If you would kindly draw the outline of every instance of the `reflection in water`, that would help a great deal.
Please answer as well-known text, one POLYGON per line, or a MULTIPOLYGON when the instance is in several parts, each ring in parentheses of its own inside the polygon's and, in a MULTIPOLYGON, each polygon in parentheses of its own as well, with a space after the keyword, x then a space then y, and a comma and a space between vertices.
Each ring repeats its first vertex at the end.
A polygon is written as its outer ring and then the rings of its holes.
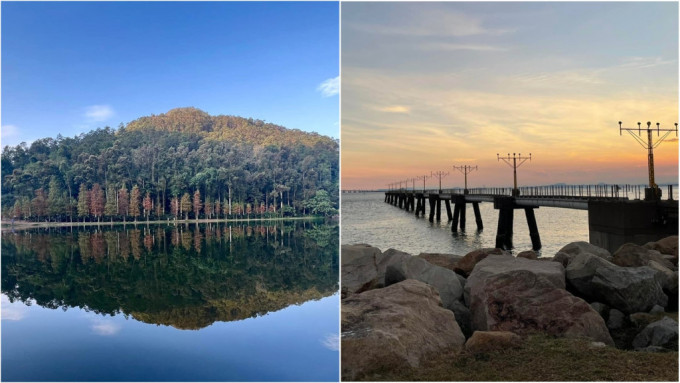
MULTIPOLYGON (((325 224, 288 222, 268 225, 237 225, 215 224, 201 225, 116 227, 112 229, 82 228, 73 232, 68 229, 46 229, 2 234, 2 291, 12 303, 16 300, 54 309, 76 307, 102 314, 123 314, 147 323, 168 325, 181 329, 199 329, 218 321, 234 321, 266 314, 292 305, 332 295, 338 288, 338 227, 325 224)), ((113 335, 118 330, 103 320, 92 324, 92 331, 102 335, 113 335)))

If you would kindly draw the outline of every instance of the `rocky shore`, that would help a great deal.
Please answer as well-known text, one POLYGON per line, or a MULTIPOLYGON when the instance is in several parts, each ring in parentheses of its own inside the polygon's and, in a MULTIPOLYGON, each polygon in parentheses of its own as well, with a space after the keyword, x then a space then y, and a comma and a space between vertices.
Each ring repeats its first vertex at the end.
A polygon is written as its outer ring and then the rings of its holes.
MULTIPOLYGON (((585 342, 593 350, 618 349, 626 353, 678 353, 678 236, 673 236, 643 245, 626 244, 613 253, 584 242, 569 243, 552 257, 538 257, 531 251, 514 255, 500 249, 478 249, 463 256, 448 254, 409 254, 393 249, 383 251, 369 245, 342 245, 342 313, 342 380, 376 379, 382 373, 405 368, 420 369, 435 356, 444 354, 478 359, 488 353, 521 348, 529 338, 537 336, 585 342)), ((668 366, 677 381, 677 362, 674 367, 668 366)))

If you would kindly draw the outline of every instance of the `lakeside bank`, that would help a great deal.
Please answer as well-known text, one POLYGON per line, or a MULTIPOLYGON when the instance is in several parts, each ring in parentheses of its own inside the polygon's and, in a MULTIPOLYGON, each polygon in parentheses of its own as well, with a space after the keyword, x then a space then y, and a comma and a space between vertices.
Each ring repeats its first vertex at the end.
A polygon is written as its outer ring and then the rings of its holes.
POLYGON ((151 225, 164 224, 171 225, 196 223, 197 224, 211 223, 254 222, 281 222, 307 220, 312 221, 330 219, 337 222, 337 217, 330 217, 307 216, 303 217, 289 217, 267 218, 258 218, 218 219, 199 219, 179 220, 175 219, 167 220, 139 221, 129 221, 75 222, 45 222, 15 221, 13 224, 6 221, 0 221, 1 231, 22 230, 37 228, 66 227, 110 226, 130 225, 134 226, 143 225, 151 225))

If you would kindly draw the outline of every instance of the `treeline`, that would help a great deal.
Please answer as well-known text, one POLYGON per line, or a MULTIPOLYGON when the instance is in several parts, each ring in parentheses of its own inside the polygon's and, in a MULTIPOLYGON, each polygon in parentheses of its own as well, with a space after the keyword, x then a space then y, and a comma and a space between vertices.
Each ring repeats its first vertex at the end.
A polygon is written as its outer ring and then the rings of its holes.
POLYGON ((336 214, 338 205, 338 143, 331 138, 284 128, 238 117, 224 116, 212 117, 195 108, 180 108, 159 116, 144 117, 118 129, 102 128, 71 138, 58 137, 37 140, 30 145, 6 146, 2 153, 2 217, 30 220, 83 221, 114 220, 228 218, 336 214), (237 121, 238 124, 215 124, 214 120, 237 121))

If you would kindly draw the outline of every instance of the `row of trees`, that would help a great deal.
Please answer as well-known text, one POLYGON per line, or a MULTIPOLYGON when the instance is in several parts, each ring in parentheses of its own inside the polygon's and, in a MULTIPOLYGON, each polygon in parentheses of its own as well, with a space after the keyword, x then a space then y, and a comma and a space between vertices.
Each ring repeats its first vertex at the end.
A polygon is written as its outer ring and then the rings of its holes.
MULTIPOLYGON (((73 221, 75 216, 82 220, 93 219, 99 221, 103 218, 127 220, 130 216, 136 221, 140 216, 148 220, 152 217, 158 219, 168 218, 159 200, 153 200, 149 191, 143 198, 138 186, 134 185, 130 192, 125 186, 116 191, 111 185, 106 191, 96 182, 89 191, 84 184, 80 185, 78 199, 70 199, 64 190, 60 189, 57 181, 53 177, 48 194, 41 188, 35 191, 35 197, 29 200, 26 196, 16 200, 9 213, 10 217, 28 220, 32 218, 59 221, 68 220, 73 221)), ((248 203, 214 200, 209 197, 202 199, 200 191, 196 190, 191 197, 188 192, 179 197, 173 197, 170 201, 170 214, 176 219, 188 220, 190 215, 197 220, 201 218, 213 219, 258 216, 290 215, 293 209, 286 205, 281 211, 273 204, 265 205, 264 201, 257 205, 248 203)), ((337 213, 325 191, 319 189, 313 198, 306 201, 305 206, 311 214, 328 216, 337 213)))
POLYGON ((144 118, 117 129, 102 128, 71 138, 58 137, 36 140, 30 145, 6 146, 2 153, 2 216, 41 220, 46 219, 64 221, 74 219, 92 220, 149 217, 163 219, 172 217, 195 218, 237 217, 249 214, 276 215, 332 214, 337 211, 339 170, 337 141, 330 138, 253 121, 252 129, 248 131, 249 120, 237 118, 239 125, 230 132, 229 124, 191 125, 192 116, 203 122, 206 114, 193 108, 182 108, 162 115, 163 127, 158 129, 149 124, 158 118, 144 118), (272 136, 280 141, 272 142, 272 136))

